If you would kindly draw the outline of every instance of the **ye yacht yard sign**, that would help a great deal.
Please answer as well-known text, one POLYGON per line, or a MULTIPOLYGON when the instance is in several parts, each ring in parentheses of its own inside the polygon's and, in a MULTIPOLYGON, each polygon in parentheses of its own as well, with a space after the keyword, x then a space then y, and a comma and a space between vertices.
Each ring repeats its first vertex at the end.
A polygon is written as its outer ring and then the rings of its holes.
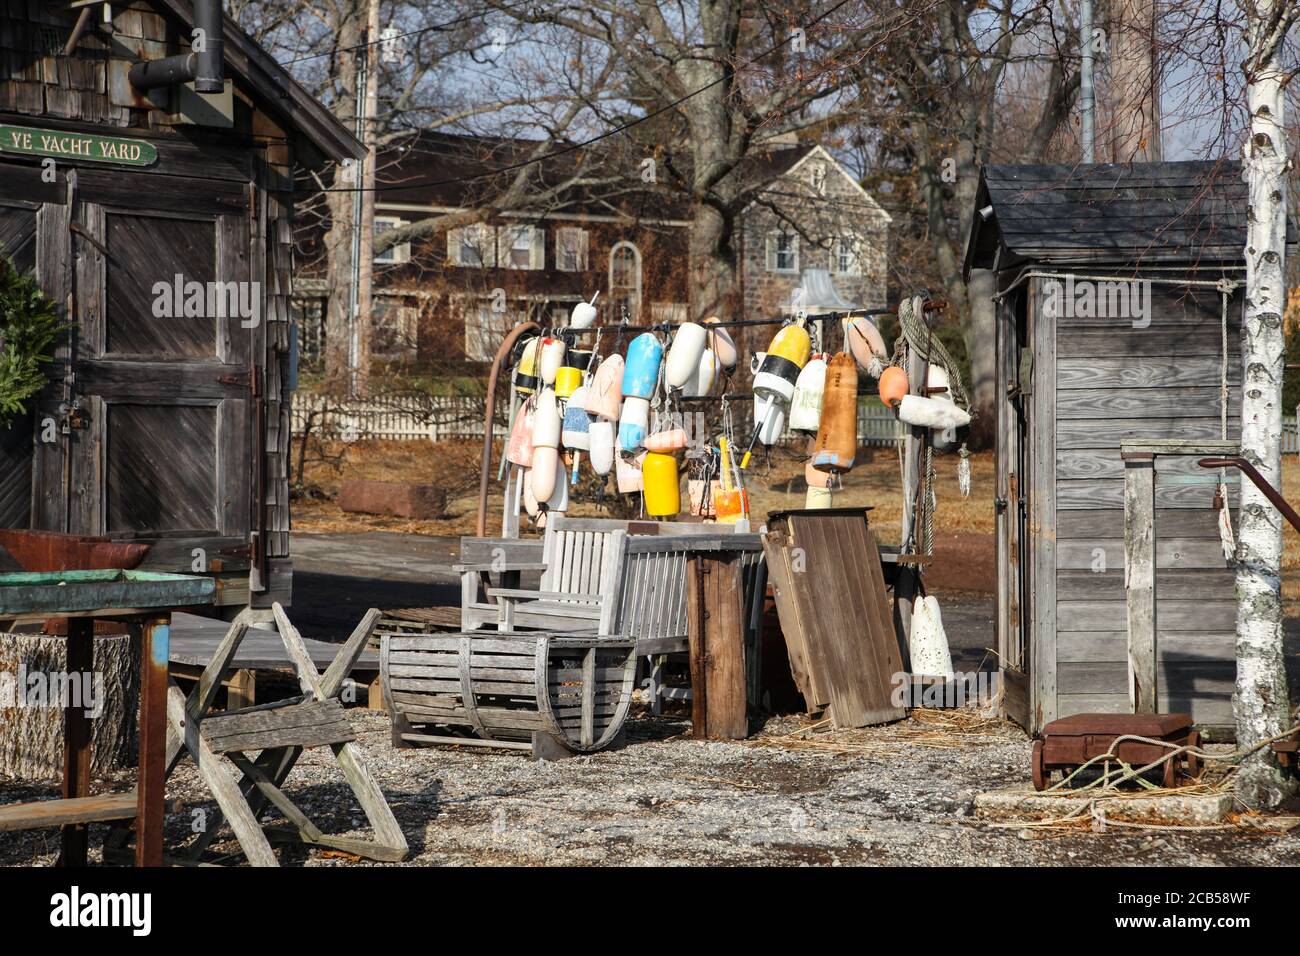
POLYGON ((0 125, 0 152, 59 159, 111 163, 134 166, 149 166, 157 161, 157 151, 152 144, 144 140, 6 125, 0 125))

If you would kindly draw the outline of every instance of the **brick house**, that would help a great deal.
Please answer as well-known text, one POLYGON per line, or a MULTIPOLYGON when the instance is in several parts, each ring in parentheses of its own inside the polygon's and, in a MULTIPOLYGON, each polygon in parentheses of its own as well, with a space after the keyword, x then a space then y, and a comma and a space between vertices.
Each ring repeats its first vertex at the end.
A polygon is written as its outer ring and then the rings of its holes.
MULTIPOLYGON (((683 321, 691 316, 687 278, 690 208, 629 176, 604 175, 591 159, 570 154, 542 165, 547 175, 562 186, 583 161, 583 177, 603 183, 557 189, 544 206, 502 211, 485 220, 449 229, 429 238, 396 246, 376 256, 374 356, 410 360, 460 358, 480 362, 490 360, 503 332, 526 318, 547 325, 564 325, 574 305, 596 294, 602 323, 615 323, 625 307, 631 322, 683 321)), ((735 172, 753 185, 737 239, 740 295, 746 317, 785 313, 806 269, 828 269, 842 297, 867 307, 885 304, 890 216, 822 146, 774 144, 735 172)), ((376 204, 376 232, 417 220, 483 206, 491 188, 481 171, 506 166, 532 154, 536 142, 421 133, 404 148, 380 157, 378 178, 383 185, 376 204)), ((310 264, 321 243, 319 233, 300 239, 299 248, 308 264, 294 285, 306 357, 319 353, 327 289, 310 264)))

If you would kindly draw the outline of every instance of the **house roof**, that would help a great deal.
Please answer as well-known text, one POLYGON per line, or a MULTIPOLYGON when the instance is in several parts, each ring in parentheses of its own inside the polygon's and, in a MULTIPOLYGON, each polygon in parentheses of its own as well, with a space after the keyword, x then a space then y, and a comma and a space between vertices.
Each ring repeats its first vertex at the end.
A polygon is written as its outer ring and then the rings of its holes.
MULTIPOLYGON (((507 184, 513 166, 530 160, 544 141, 423 131, 380 153, 376 174, 381 187, 378 204, 460 209, 482 205, 507 184), (494 170, 509 170, 500 177, 484 175, 494 170)), ((560 184, 575 174, 611 182, 567 188, 547 209, 558 211, 627 215, 632 217, 677 220, 690 218, 689 203, 678 193, 639 184, 641 155, 630 158, 611 149, 580 147, 535 165, 542 184, 560 184)), ((824 150, 814 145, 778 147, 750 152, 730 175, 739 176, 754 193, 793 170, 808 157, 824 150)), ((554 144, 546 152, 562 151, 564 144, 554 144)))
MULTIPOLYGON (((361 159, 366 153, 365 148, 347 128, 317 99, 293 79, 289 72, 258 44, 228 14, 224 16, 223 36, 225 60, 229 71, 244 83, 266 111, 277 118, 286 130, 297 131, 328 160, 361 159)), ((194 24, 193 4, 188 0, 156 0, 157 4, 188 24, 194 24)))
MULTIPOLYGON (((1164 262, 1228 263, 1242 260, 1246 237, 1247 191, 1239 162, 1219 161, 1073 165, 989 165, 982 169, 964 267, 967 276, 973 268, 1009 267, 1026 261, 1115 263, 1164 262)), ((1295 241, 1294 223, 1288 223, 1288 241, 1295 241)))

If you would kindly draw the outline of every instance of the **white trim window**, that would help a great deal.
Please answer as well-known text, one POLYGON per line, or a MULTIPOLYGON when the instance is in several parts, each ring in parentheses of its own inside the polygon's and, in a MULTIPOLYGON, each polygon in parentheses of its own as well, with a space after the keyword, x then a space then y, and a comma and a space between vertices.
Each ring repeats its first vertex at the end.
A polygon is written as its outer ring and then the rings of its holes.
POLYGON ((493 360, 497 348, 510 328, 526 317, 509 310, 499 312, 494 309, 496 302, 490 297, 485 298, 467 297, 463 305, 466 360, 484 362, 493 360))
POLYGON ((850 237, 840 237, 833 240, 830 251, 830 272, 835 275, 858 276, 862 275, 860 254, 861 244, 858 239, 850 237))
POLYGON ((819 196, 826 196, 827 180, 829 172, 828 165, 824 162, 816 162, 811 164, 810 175, 810 183, 814 193, 819 196))
POLYGON ((641 300, 641 290, 642 276, 640 251, 632 242, 620 241, 611 248, 609 260, 609 279, 610 299, 613 310, 612 317, 615 322, 621 319, 622 307, 626 306, 629 319, 634 322, 638 314, 641 300))
POLYGON ((495 229, 483 223, 474 223, 447 231, 448 247, 448 260, 452 265, 470 268, 482 268, 496 266, 496 248, 495 229))
POLYGON ((556 230, 555 245, 555 266, 558 271, 569 272, 584 272, 588 270, 588 233, 586 229, 575 227, 561 227, 556 230))
MULTIPOLYGON (((411 251, 411 244, 408 242, 395 245, 375 254, 373 262, 383 264, 402 264, 410 261, 411 251)), ((374 234, 376 238, 386 232, 406 224, 406 221, 397 216, 377 215, 374 218, 374 234)))
POLYGON ((793 233, 779 230, 768 234, 766 241, 766 270, 770 272, 787 273, 797 273, 799 269, 799 237, 793 233))
POLYGON ((545 266, 545 237, 544 230, 534 225, 511 225, 498 227, 499 245, 498 263, 502 268, 524 270, 542 270, 545 266))

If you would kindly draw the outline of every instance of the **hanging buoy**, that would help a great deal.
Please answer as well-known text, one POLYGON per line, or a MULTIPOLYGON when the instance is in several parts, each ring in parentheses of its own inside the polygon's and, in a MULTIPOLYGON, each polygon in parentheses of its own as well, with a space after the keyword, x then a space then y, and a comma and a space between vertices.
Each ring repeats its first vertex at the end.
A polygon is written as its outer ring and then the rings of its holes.
POLYGON ((533 450, 532 434, 534 419, 534 411, 532 405, 525 405, 517 415, 507 442, 506 457, 509 462, 515 465, 526 468, 531 465, 533 450))
POLYGON ((701 355, 695 378, 683 388, 683 396, 688 397, 705 397, 709 395, 713 388, 717 375, 719 364, 717 357, 712 349, 706 348, 701 355))
POLYGON ((816 433, 819 427, 827 367, 826 356, 817 354, 810 359, 798 376, 790 408, 789 427, 794 430, 816 433))
POLYGON ((642 473, 645 495, 645 507, 648 514, 655 517, 675 516, 680 510, 680 488, 677 461, 674 455, 650 452, 646 454, 642 467, 642 473))
POLYGON ((536 336, 526 342, 521 353, 520 359, 514 371, 512 382, 517 392, 521 395, 528 395, 533 393, 540 383, 537 377, 536 362, 537 351, 539 340, 536 336))
POLYGON ((754 420, 756 424, 758 441, 765 446, 772 446, 779 440, 785 429, 786 417, 786 410, 784 405, 774 405, 755 396, 754 403, 754 420))
POLYGON ((704 324, 708 333, 708 346, 715 354, 722 368, 729 370, 734 368, 738 362, 739 353, 733 339, 727 331, 720 323, 721 319, 716 316, 705 319, 704 324))
POLYGON ((898 418, 909 425, 939 430, 962 427, 970 423, 970 415, 951 402, 909 394, 904 396, 898 406, 898 418))
POLYGON ((570 327, 576 329, 583 329, 591 326, 597 318, 597 311, 593 303, 600 292, 592 297, 591 302, 580 302, 574 307, 570 319, 570 327))
POLYGON ((538 501, 532 490, 531 473, 531 469, 524 469, 520 476, 523 492, 523 497, 526 513, 532 518, 536 518, 540 511, 540 506, 538 501))
POLYGON ((569 496, 566 465, 563 456, 558 456, 556 463, 553 481, 553 490, 544 503, 547 511, 560 512, 567 512, 569 504, 569 496))
POLYGON ((547 337, 542 340, 539 350, 538 369, 539 376, 545 385, 554 385, 559 368, 563 364, 566 348, 565 342, 561 338, 547 337))
POLYGON ((558 447, 561 439, 561 424, 555 392, 550 388, 543 388, 537 398, 532 429, 532 443, 534 447, 558 447))
POLYGON ((864 315, 843 319, 844 340, 859 367, 874 378, 879 378, 890 360, 883 337, 874 321, 864 315))
POLYGON ((807 490, 805 502, 805 509, 811 510, 828 509, 833 507, 833 493, 829 488, 810 486, 807 490))
MULTIPOLYGON (((931 364, 927 371, 927 395, 932 401, 956 405, 951 389, 949 375, 942 366, 931 364)), ((932 437, 933 448, 940 451, 948 451, 957 446, 957 426, 949 426, 935 431, 932 437)), ((903 411, 900 406, 900 419, 903 411)))
POLYGON ((828 488, 833 480, 833 475, 829 472, 819 470, 815 468, 810 457, 805 467, 805 476, 807 484, 811 488, 828 488))
POLYGON ((564 447, 577 450, 588 450, 590 446, 590 435, 591 417, 585 408, 586 386, 579 386, 571 395, 566 405, 563 419, 561 440, 564 447))
POLYGON ((816 470, 836 474, 846 472, 852 468, 856 457, 857 439, 857 402, 858 370, 851 353, 838 353, 828 362, 820 425, 814 446, 812 465, 816 470))
POLYGON ((619 441, 621 448, 627 451, 635 451, 643 445, 649 423, 649 401, 643 398, 629 397, 624 400, 619 423, 619 441))
POLYGON ((670 454, 685 449, 687 442, 687 435, 685 429, 679 426, 652 433, 645 437, 643 445, 649 453, 670 454))
POLYGON ((692 322, 685 322, 678 327, 669 348, 665 364, 665 384, 671 389, 680 389, 692 383, 698 374, 700 361, 706 345, 706 332, 703 326, 692 322))
POLYGON ((553 446, 538 446, 534 448, 532 467, 530 469, 530 489, 534 498, 539 502, 546 502, 555 490, 557 468, 561 467, 558 449, 553 446))
POLYGON ((615 354, 603 360, 597 368, 587 393, 586 410, 594 416, 602 416, 611 421, 618 421, 622 399, 622 383, 625 365, 622 357, 615 354))
POLYGON ((599 476, 607 476, 614 465, 616 435, 614 423, 602 418, 591 422, 589 432, 589 456, 593 470, 599 476))
POLYGON ((895 365, 884 369, 879 379, 878 391, 881 399, 887 407, 894 407, 909 393, 909 384, 907 376, 903 369, 895 365))
POLYGON ((657 384, 663 353, 663 346, 654 334, 647 332, 636 337, 628 347, 626 361, 622 379, 622 393, 624 397, 633 397, 647 400, 652 397, 657 384))
POLYGON ((582 373, 580 369, 568 366, 560 366, 555 379, 555 391, 558 398, 567 399, 580 387, 582 380, 582 373))
POLYGON ((632 458, 619 454, 616 458, 616 467, 615 465, 617 489, 619 493, 629 494, 641 491, 643 486, 642 457, 632 458))

